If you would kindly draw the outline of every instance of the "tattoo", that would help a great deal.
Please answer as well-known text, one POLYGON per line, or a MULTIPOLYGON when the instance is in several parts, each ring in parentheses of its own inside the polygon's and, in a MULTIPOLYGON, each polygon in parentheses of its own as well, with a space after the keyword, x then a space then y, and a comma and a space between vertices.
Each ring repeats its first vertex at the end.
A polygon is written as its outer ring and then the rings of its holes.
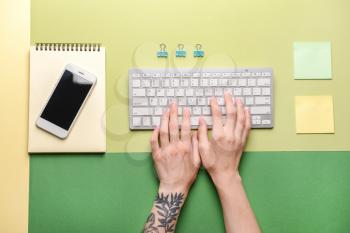
POLYGON ((159 233, 158 228, 153 226, 155 222, 155 217, 154 213, 152 213, 148 216, 147 221, 143 230, 142 233, 159 233))
POLYGON ((165 232, 166 233, 170 232, 174 232, 175 228, 175 223, 179 213, 184 198, 184 194, 175 192, 175 194, 171 193, 170 195, 158 194, 155 200, 155 205, 158 210, 157 212, 161 217, 158 218, 159 223, 161 223, 157 226, 160 227, 164 228, 165 232))

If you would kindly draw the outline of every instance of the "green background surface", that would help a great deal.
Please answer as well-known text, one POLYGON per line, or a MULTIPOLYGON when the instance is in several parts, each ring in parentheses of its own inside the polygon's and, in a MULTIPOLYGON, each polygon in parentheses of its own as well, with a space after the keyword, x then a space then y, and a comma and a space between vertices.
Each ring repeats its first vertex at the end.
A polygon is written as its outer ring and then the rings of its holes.
MULTIPOLYGON (((241 168, 243 179, 250 201, 264 232, 341 233, 350 232, 350 198, 350 152, 333 152, 331 151, 350 151, 350 110, 348 102, 350 98, 349 86, 350 34, 350 1, 346 0, 261 0, 176 1, 164 0, 102 0, 98 1, 74 0, 31 0, 31 42, 100 42, 106 47, 107 111, 107 148, 109 153, 105 155, 54 155, 30 156, 30 200, 29 233, 80 232, 139 232, 151 207, 157 185, 149 153, 132 153, 149 151, 149 132, 129 132, 127 108, 127 70, 132 67, 192 67, 196 65, 206 67, 273 67, 275 75, 275 127, 271 130, 252 130, 247 148, 249 152, 244 157, 241 168), (335 134, 295 135, 294 99, 295 95, 334 95, 335 134), (293 80, 293 41, 331 41, 333 80, 293 80), (190 54, 195 43, 202 43, 207 56, 198 63, 194 58, 176 59, 171 55, 169 59, 158 60, 155 55, 161 42, 166 43, 173 56, 178 43, 183 43, 190 54), (260 151, 292 151, 296 152, 264 152, 260 151), (296 151, 330 151, 326 152, 300 152, 296 151)), ((191 192, 180 219, 177 232, 192 233, 225 232, 218 198, 206 173, 202 170, 191 192)))
MULTIPOLYGON (((29 233, 76 233, 119 232, 123 233, 140 232, 151 207, 157 188, 157 181, 149 154, 109 154, 103 155, 78 155, 32 156, 30 163, 30 200, 29 233)), ((241 172, 246 191, 263 232, 276 233, 344 233, 349 232, 350 226, 349 218, 350 214, 350 152, 248 152, 243 157, 241 165, 241 172)), ((186 233, 203 233, 224 232, 223 222, 220 204, 215 190, 207 174, 201 170, 186 202, 178 224, 177 232, 186 233)))

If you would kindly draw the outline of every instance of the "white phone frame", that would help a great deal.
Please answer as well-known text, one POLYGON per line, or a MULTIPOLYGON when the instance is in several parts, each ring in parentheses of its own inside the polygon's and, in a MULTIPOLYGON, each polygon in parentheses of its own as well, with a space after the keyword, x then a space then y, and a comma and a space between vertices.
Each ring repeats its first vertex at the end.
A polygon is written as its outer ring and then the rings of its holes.
POLYGON ((36 126, 62 139, 65 139, 69 134, 73 126, 88 98, 90 96, 93 89, 97 81, 97 77, 93 74, 75 65, 71 64, 67 64, 65 67, 58 80, 46 103, 42 109, 36 122, 36 126), (56 89, 58 84, 62 78, 63 74, 67 70, 80 77, 92 83, 92 85, 82 104, 77 113, 68 130, 64 129, 57 125, 43 118, 41 118, 41 116, 49 101, 51 97, 56 89))

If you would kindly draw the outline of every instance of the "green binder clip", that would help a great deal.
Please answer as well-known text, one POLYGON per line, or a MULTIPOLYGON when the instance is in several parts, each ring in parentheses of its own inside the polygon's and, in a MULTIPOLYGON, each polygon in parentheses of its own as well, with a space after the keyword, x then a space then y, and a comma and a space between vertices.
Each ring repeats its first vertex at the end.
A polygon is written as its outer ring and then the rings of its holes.
POLYGON ((160 51, 157 52, 157 57, 161 58, 165 58, 168 57, 168 52, 164 49, 166 49, 166 45, 163 43, 161 43, 160 46, 160 51))
POLYGON ((178 50, 176 52, 176 57, 186 57, 186 51, 184 49, 184 45, 182 44, 178 44, 178 50))
POLYGON ((201 44, 196 44, 196 50, 193 51, 193 56, 196 57, 204 57, 204 52, 205 51, 201 50, 202 46, 201 44))

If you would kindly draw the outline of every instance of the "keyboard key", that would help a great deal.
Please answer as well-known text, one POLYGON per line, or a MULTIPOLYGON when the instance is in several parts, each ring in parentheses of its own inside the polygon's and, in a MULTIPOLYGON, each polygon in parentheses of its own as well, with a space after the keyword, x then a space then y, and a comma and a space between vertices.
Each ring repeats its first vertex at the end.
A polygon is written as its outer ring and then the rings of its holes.
POLYGON ((142 87, 150 87, 151 85, 151 84, 150 80, 142 80, 141 85, 142 83, 142 87))
POLYGON ((167 99, 168 98, 159 98, 158 101, 159 105, 161 106, 165 106, 169 103, 166 102, 168 102, 167 99))
POLYGON ((195 115, 201 115, 201 107, 193 107, 192 110, 192 114, 195 115))
POLYGON ((194 96, 194 89, 190 88, 187 88, 186 91, 186 96, 194 96))
POLYGON ((133 126, 141 126, 141 117, 133 117, 133 121, 132 119, 133 122, 133 126))
POLYGON ((226 87, 228 84, 228 80, 226 79, 219 79, 219 86, 224 87, 226 87))
POLYGON ((261 95, 261 88, 253 88, 253 95, 261 95))
POLYGON ((158 99, 156 98, 152 98, 148 99, 150 100, 150 105, 153 106, 157 106, 158 104, 158 99))
POLYGON ((170 80, 168 79, 163 79, 162 82, 162 87, 169 87, 170 85, 170 80))
POLYGON ((271 124, 271 120, 265 119, 266 120, 262 120, 262 124, 264 125, 268 125, 271 124))
POLYGON ((175 89, 175 95, 179 97, 185 96, 185 90, 183 89, 175 89))
POLYGON ((132 101, 133 101, 133 106, 148 106, 148 99, 146 98, 138 98, 134 97, 132 101))
POLYGON ((152 125, 155 126, 160 126, 160 124, 161 118, 159 117, 152 117, 152 125))
POLYGON ((173 97, 175 94, 175 90, 173 89, 167 89, 166 91, 166 95, 169 97, 173 97))
POLYGON ((148 97, 152 97, 156 95, 156 93, 155 89, 147 89, 147 95, 148 97))
POLYGON ((163 108, 161 107, 155 107, 154 110, 154 115, 162 115, 163 113, 163 108))
POLYGON ((182 97, 183 98, 178 98, 178 105, 181 106, 186 106, 187 104, 186 98, 182 97))
POLYGON ((245 100, 245 105, 249 106, 247 105, 253 105, 254 103, 254 98, 252 97, 246 97, 245 100))
POLYGON ((160 97, 165 95, 165 90, 163 89, 157 89, 157 96, 159 96, 160 97))
POLYGON ((238 96, 242 95, 242 89, 240 88, 234 88, 233 91, 234 96, 238 96))
POLYGON ((271 100, 270 97, 255 97, 255 104, 260 105, 265 105, 270 104, 271 100))
POLYGON ((271 107, 269 106, 253 106, 249 108, 251 109, 250 110, 251 114, 271 114, 271 107))
POLYGON ((205 96, 204 95, 204 90, 201 88, 199 88, 195 90, 195 93, 197 97, 205 96))
POLYGON ((238 86, 247 86, 247 80, 245 79, 239 79, 238 82, 238 86))
POLYGON ((195 116, 192 116, 190 120, 192 126, 198 126, 199 124, 199 117, 195 116))
POLYGON ((269 86, 270 84, 270 79, 268 78, 259 78, 257 81, 257 85, 260 86, 269 86))
POLYGON ((196 105, 196 98, 188 98, 188 104, 189 106, 193 106, 196 105))
POLYGON ((145 89, 135 89, 137 88, 133 89, 133 96, 136 97, 141 97, 145 96, 146 92, 145 89))
POLYGON ((197 79, 191 79, 191 86, 193 87, 197 87, 199 84, 199 80, 197 79))
POLYGON ((181 82, 181 86, 184 87, 188 87, 189 85, 189 80, 187 79, 182 79, 181 82))
POLYGON ((201 79, 200 81, 200 85, 201 87, 205 87, 209 86, 209 80, 207 79, 201 79))
POLYGON ((222 96, 223 94, 223 89, 221 88, 215 88, 215 96, 222 96))
POLYGON ((205 96, 211 96, 209 97, 213 96, 214 92, 213 94, 213 89, 211 88, 206 88, 205 91, 205 96))
POLYGON ((152 108, 138 107, 134 107, 133 110, 133 115, 139 116, 143 116, 152 115, 152 108))
POLYGON ((160 85, 160 80, 158 79, 153 79, 152 82, 152 87, 159 87, 160 85))
POLYGON ((216 79, 210 79, 209 82, 209 86, 214 87, 218 85, 218 80, 216 79))
POLYGON ((228 80, 228 85, 231 86, 237 86, 237 81, 238 83, 237 79, 232 79, 228 80))
POLYGON ((144 127, 145 126, 151 126, 151 118, 149 117, 143 117, 142 122, 144 127))
POLYGON ((270 88, 262 88, 262 95, 270 95, 271 93, 270 88))
POLYGON ((141 81, 137 79, 132 81, 132 86, 135 87, 140 87, 141 85, 141 81))
POLYGON ((211 108, 209 107, 202 107, 202 114, 205 115, 211 115, 211 108))
POLYGON ((175 78, 171 80, 171 86, 174 87, 179 87, 180 81, 178 78, 175 78))
POLYGON ((232 88, 224 88, 224 93, 229 93, 227 94, 233 95, 233 91, 232 88))
POLYGON ((248 86, 256 86, 256 79, 248 79, 248 86))
POLYGON ((243 95, 245 96, 252 95, 252 89, 250 88, 243 88, 243 95))
POLYGON ((197 104, 200 106, 208 105, 207 104, 206 98, 202 97, 203 98, 197 98, 197 104))

